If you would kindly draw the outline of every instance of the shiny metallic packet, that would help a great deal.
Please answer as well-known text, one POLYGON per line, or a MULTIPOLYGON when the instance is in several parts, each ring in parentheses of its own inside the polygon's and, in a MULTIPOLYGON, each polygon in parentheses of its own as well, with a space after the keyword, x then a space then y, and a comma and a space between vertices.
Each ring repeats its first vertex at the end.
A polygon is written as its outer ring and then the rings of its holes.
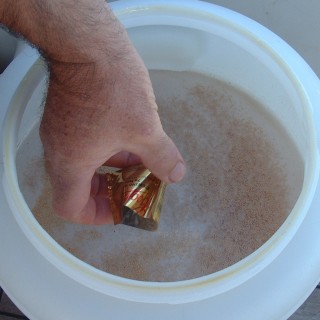
POLYGON ((156 230, 158 226, 166 184, 153 175, 151 172, 142 165, 137 165, 114 172, 105 174, 105 176, 107 187, 107 196, 110 201, 114 224, 123 224, 150 231, 156 230))

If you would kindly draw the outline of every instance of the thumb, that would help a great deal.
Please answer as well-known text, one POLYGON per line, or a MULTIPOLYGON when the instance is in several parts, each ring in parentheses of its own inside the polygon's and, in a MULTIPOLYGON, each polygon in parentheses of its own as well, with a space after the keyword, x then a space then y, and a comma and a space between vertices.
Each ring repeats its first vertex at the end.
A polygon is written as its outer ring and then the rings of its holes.
POLYGON ((185 163, 180 153, 175 145, 172 140, 168 137, 163 130, 159 136, 149 140, 143 145, 141 149, 136 152, 145 166, 156 176, 161 180, 170 183, 178 182, 183 179, 186 172, 186 168, 185 163))

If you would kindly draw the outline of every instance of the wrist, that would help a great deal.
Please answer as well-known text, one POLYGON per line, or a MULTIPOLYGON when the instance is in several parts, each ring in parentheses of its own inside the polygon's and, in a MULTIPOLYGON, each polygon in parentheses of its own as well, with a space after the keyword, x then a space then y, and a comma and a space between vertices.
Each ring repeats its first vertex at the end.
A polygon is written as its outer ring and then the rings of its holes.
POLYGON ((49 60, 70 63, 89 63, 100 58, 102 53, 106 59, 117 55, 121 51, 116 47, 121 47, 121 41, 126 33, 126 31, 114 15, 108 5, 104 0, 32 0, 25 1, 17 0, 0 0, 0 24, 5 25, 8 29, 24 38, 37 47, 42 55, 49 60))

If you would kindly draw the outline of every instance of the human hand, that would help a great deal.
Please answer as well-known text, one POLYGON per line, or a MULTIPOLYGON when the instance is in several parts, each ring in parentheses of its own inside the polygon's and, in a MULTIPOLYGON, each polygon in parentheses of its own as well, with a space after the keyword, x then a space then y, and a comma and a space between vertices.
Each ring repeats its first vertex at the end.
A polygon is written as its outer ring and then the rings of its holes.
POLYGON ((108 19, 108 29, 102 27, 96 30, 95 41, 92 45, 84 33, 78 40, 87 48, 82 48, 72 55, 68 54, 68 50, 57 52, 44 50, 49 61, 50 73, 49 87, 40 132, 44 147, 46 163, 53 189, 53 205, 55 212, 66 219, 79 223, 90 224, 113 223, 108 200, 105 195, 106 186, 103 177, 95 173, 96 169, 105 163, 110 166, 121 167, 132 165, 141 162, 155 175, 166 182, 177 182, 183 178, 185 171, 184 161, 173 142, 163 131, 157 111, 157 107, 151 83, 146 68, 130 42, 125 31, 114 17, 110 26, 110 12, 107 7, 106 17, 101 20, 108 19))
POLYGON ((182 157, 174 144, 162 129, 152 88, 146 68, 130 42, 124 28, 115 17, 104 0, 32 0, 28 1, 10 0, 0 0, 0 22, 12 31, 20 35, 39 48, 40 53, 46 58, 50 70, 49 84, 46 103, 40 129, 40 135, 43 143, 47 167, 53 189, 53 206, 56 212, 63 217, 78 223, 95 224, 111 223, 112 219, 108 201, 104 195, 105 185, 104 179, 95 173, 96 169, 106 162, 110 166, 123 167, 141 162, 159 178, 167 182, 176 182, 184 177, 185 167, 182 157))

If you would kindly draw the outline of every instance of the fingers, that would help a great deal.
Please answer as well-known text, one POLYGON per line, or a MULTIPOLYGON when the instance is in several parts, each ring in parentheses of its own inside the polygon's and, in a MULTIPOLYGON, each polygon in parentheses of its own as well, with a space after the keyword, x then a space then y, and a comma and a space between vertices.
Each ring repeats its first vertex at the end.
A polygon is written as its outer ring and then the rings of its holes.
MULTIPOLYGON (((96 174, 94 168, 70 168, 66 169, 63 165, 53 164, 48 161, 47 165, 47 169, 51 179, 53 194, 53 207, 56 214, 65 219, 76 223, 85 224, 93 224, 97 225, 113 223, 113 220, 110 205, 106 193, 107 188, 104 176, 96 174)), ((109 166, 122 167, 134 165, 143 162, 145 166, 159 178, 168 183, 180 181, 183 177, 185 173, 185 167, 184 162, 178 150, 170 138, 164 134, 164 136, 158 139, 156 143, 149 143, 142 148, 139 157, 132 153, 123 151, 110 158, 105 164, 109 166)))
POLYGON ((153 174, 163 181, 170 183, 178 182, 183 179, 186 172, 186 168, 185 163, 180 153, 175 145, 171 139, 161 129, 159 134, 153 137, 148 139, 137 152, 143 163, 153 174))
MULTIPOLYGON (((47 156, 47 170, 51 178, 53 193, 53 210, 60 216, 65 219, 76 223, 85 224, 112 224, 113 220, 110 205, 106 194, 107 186, 103 175, 99 175, 95 173, 95 167, 73 167, 65 166, 63 162, 58 162, 52 163, 47 156)), ((162 131, 162 136, 149 139, 147 143, 141 145, 138 151, 139 157, 133 153, 124 151, 112 156, 105 164, 109 166, 122 167, 134 165, 143 162, 148 169, 160 179, 168 183, 177 182, 182 179, 186 171, 184 162, 181 155, 172 140, 162 131)))
POLYGON ((53 209, 60 217, 73 222, 83 224, 96 224, 96 225, 113 223, 111 211, 108 200, 104 193, 106 189, 105 181, 102 176, 93 173, 92 169, 86 170, 80 170, 66 169, 61 166, 57 165, 54 166, 55 174, 51 174, 53 168, 49 162, 47 169, 51 179, 53 194, 53 209))

